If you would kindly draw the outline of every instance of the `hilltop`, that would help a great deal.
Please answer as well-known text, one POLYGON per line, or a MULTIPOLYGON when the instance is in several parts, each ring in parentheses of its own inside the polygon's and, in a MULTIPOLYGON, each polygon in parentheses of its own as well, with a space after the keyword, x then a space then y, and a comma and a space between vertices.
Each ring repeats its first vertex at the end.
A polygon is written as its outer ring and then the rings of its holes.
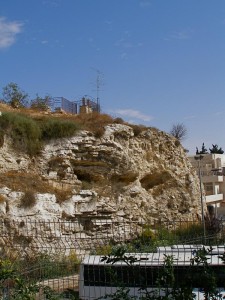
POLYGON ((3 137, 1 146, 0 171, 1 214, 2 218, 6 217, 19 218, 27 215, 31 217, 48 219, 48 205, 42 204, 46 201, 58 209, 55 217, 53 212, 51 217, 64 218, 95 218, 100 216, 117 220, 152 221, 158 219, 164 220, 196 218, 200 211, 199 206, 199 188, 197 179, 186 156, 184 149, 175 138, 155 128, 127 124, 120 119, 114 119, 110 116, 102 114, 70 115, 63 113, 39 112, 28 110, 19 110, 13 109, 6 105, 1 103, 2 119, 7 111, 14 114, 13 116, 22 114, 42 125, 47 121, 53 120, 73 122, 77 127, 69 134, 65 133, 66 137, 57 138, 58 132, 48 133, 48 138, 44 138, 37 154, 31 146, 35 155, 27 153, 27 145, 24 137, 26 129, 14 141, 17 129, 9 126, 2 133, 3 137), (37 211, 38 206, 42 206, 41 215, 37 211), (14 192, 15 197, 11 198, 12 192, 14 192))

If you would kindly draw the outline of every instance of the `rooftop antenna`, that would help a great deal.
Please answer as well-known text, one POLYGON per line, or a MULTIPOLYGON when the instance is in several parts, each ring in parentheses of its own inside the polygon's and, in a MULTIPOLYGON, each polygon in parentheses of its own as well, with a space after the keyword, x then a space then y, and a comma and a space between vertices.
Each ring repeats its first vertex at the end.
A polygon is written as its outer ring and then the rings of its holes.
POLYGON ((100 88, 102 84, 103 74, 100 70, 93 68, 92 69, 97 73, 96 80, 96 91, 97 95, 96 96, 97 108, 97 112, 100 113, 100 100, 99 95, 101 90, 100 88))

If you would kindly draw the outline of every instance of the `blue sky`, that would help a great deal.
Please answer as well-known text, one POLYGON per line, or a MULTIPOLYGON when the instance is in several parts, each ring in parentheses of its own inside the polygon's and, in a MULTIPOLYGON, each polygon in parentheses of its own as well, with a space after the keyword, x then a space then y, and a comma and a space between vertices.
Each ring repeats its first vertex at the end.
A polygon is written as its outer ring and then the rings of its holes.
POLYGON ((96 79, 99 70, 100 78, 100 99, 102 111, 134 123, 156 127, 169 133, 173 124, 184 123, 188 131, 188 138, 182 143, 192 153, 204 142, 207 148, 216 143, 225 150, 225 0, 219 0, 24 0, 2 0, 0 4, 0 90, 10 82, 14 82, 33 99, 37 93, 41 96, 50 95, 54 97, 62 96, 70 100, 78 100, 86 94, 96 99, 96 79))

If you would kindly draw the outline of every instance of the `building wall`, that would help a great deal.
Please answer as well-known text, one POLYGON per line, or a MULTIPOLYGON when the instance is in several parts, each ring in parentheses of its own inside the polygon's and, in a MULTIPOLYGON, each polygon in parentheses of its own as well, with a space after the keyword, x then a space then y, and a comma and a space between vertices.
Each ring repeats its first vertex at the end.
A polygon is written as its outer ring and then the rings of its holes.
POLYGON ((201 174, 201 179, 204 186, 204 192, 205 198, 207 205, 213 205, 218 207, 224 204, 225 206, 225 154, 203 154, 201 160, 195 158, 201 155, 190 156, 189 159, 193 167, 196 171, 199 176, 199 170, 201 174))

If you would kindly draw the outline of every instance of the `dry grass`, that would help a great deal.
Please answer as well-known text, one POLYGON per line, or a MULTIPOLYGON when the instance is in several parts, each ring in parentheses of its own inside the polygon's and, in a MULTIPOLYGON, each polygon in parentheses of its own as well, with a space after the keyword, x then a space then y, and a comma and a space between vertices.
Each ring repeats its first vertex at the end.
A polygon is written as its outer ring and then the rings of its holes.
POLYGON ((131 127, 132 127, 134 134, 134 136, 138 136, 140 134, 144 131, 145 131, 147 127, 143 125, 138 125, 130 124, 126 124, 131 127))
POLYGON ((35 173, 29 173, 13 171, 10 171, 5 173, 0 173, 0 187, 4 187, 6 186, 12 190, 16 191, 20 191, 26 193, 29 186, 29 191, 34 194, 37 193, 48 193, 55 194, 56 196, 57 202, 60 203, 68 199, 72 194, 71 190, 72 190, 72 186, 70 190, 64 190, 55 188, 47 182, 45 181, 35 173))
POLYGON ((146 189, 147 190, 151 189, 156 186, 158 186, 164 184, 169 180, 171 179, 171 175, 166 171, 158 172, 157 171, 151 174, 148 174, 140 180, 142 187, 146 189))
POLYGON ((76 174, 77 178, 81 181, 83 185, 92 185, 96 183, 100 184, 105 181, 110 170, 110 167, 108 163, 102 161, 84 160, 79 160, 71 159, 70 161, 71 165, 73 168, 74 174, 76 174))
POLYGON ((4 196, 0 194, 0 204, 5 202, 6 200, 4 196))
POLYGON ((109 166, 106 162, 98 161, 82 160, 70 159, 71 164, 74 166, 91 167, 100 167, 109 168, 109 166))
POLYGON ((102 172, 97 172, 94 170, 80 168, 76 168, 74 171, 74 172, 79 180, 83 182, 84 181, 85 181, 89 183, 94 183, 94 182, 98 183, 104 180, 104 175, 100 173, 102 172))
POLYGON ((22 198, 21 199, 20 207, 25 208, 29 208, 33 207, 36 203, 36 200, 34 191, 30 190, 27 190, 24 194, 22 198))
POLYGON ((100 137, 104 134, 104 127, 109 124, 112 124, 114 120, 112 117, 106 114, 101 114, 94 112, 90 114, 80 114, 75 116, 75 118, 76 122, 86 130, 93 132, 95 136, 99 138, 100 137))
POLYGON ((48 164, 50 168, 55 170, 56 169, 58 168, 56 167, 63 167, 61 166, 68 167, 68 165, 64 164, 65 157, 64 159, 64 157, 60 157, 59 156, 51 158, 48 162, 48 164))
POLYGON ((122 184, 127 185, 133 182, 137 179, 138 173, 130 171, 126 172, 128 173, 120 174, 113 174, 111 178, 112 182, 115 183, 124 183, 122 184))
POLYGON ((76 115, 67 113, 60 113, 40 111, 24 108, 17 109, 13 108, 9 105, 0 102, 0 111, 5 112, 13 112, 22 114, 30 117, 34 119, 39 122, 42 122, 47 119, 57 119, 63 121, 70 121, 74 122, 79 125, 81 129, 87 130, 93 133, 97 137, 101 137, 104 133, 104 127, 109 124, 116 123, 123 123, 123 120, 119 118, 114 118, 109 115, 95 112, 88 114, 80 114, 76 115))

